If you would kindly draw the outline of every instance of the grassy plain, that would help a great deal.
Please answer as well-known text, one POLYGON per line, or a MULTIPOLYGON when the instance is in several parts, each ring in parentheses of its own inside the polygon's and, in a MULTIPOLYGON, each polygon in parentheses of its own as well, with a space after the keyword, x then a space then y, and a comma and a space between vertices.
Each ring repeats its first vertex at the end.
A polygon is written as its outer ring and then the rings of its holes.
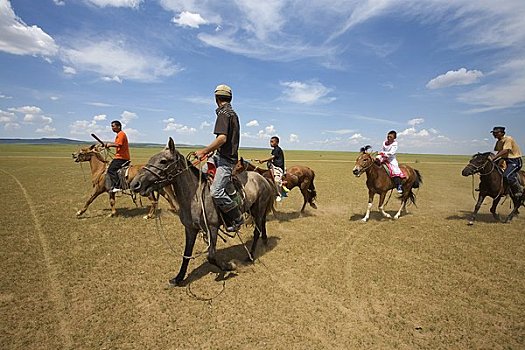
MULTIPOLYGON (((99 197, 80 220, 74 216, 90 193, 89 164, 78 165, 71 160, 72 146, 0 145, 0 189, 3 197, 0 206, 0 314, 0 349, 393 349, 521 349, 525 347, 525 219, 519 215, 510 226, 494 222, 488 212, 489 202, 482 207, 476 226, 468 227, 465 219, 474 207, 471 179, 460 176, 468 156, 399 155, 400 162, 409 162, 423 174, 423 184, 417 195, 417 207, 409 206, 409 214, 396 221, 380 218, 376 203, 369 223, 359 222, 366 209, 367 194, 364 177, 355 178, 351 173, 356 153, 286 151, 287 165, 303 164, 315 169, 318 211, 308 207, 305 216, 298 213, 303 200, 297 188, 277 207, 278 216, 269 215, 269 246, 259 248, 256 263, 242 266, 225 280, 201 256, 190 263, 187 287, 166 288, 168 280, 179 270, 184 241, 183 229, 177 217, 161 202, 160 221, 141 219, 148 208, 136 208, 128 197, 117 198, 118 217, 110 218, 108 196, 99 197), (174 253, 161 239, 162 234, 174 248, 174 253)), ((219 258, 242 260, 246 254, 238 239, 230 239, 225 243, 219 241, 219 258)), ((133 148, 134 163, 145 162, 157 148, 133 148)), ((261 158, 267 151, 245 150, 240 153, 247 158, 261 158)), ((393 196, 386 208, 391 214, 398 210, 398 202, 393 196)), ((242 231, 243 241, 251 242, 251 229, 242 231)), ((502 214, 510 212, 508 200, 498 208, 502 214)), ((195 251, 205 250, 205 244, 199 239, 195 251)))

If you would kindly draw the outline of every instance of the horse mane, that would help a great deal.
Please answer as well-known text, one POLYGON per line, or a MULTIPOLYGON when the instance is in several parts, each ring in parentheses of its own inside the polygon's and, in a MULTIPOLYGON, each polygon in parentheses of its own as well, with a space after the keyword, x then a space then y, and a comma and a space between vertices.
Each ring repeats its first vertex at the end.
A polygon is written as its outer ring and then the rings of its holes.
POLYGON ((365 146, 360 148, 360 152, 363 153, 367 153, 369 152, 367 151, 372 149, 371 145, 367 145, 365 146))

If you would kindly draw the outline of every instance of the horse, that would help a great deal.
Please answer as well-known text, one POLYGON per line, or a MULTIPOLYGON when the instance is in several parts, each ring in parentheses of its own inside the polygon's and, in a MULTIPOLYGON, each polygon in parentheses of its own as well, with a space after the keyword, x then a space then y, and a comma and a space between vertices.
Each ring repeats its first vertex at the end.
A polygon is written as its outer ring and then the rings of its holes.
MULTIPOLYGON (((387 192, 395 187, 392 180, 383 166, 375 162, 374 157, 367 151, 371 146, 361 147, 360 154, 356 160, 352 173, 357 177, 366 171, 367 179, 366 184, 368 188, 368 205, 366 213, 362 220, 364 222, 368 221, 373 200, 375 194, 379 194, 379 203, 378 208, 384 217, 389 218, 393 217, 384 211, 383 205, 387 192)), ((416 199, 413 189, 419 188, 422 183, 422 177, 419 171, 402 163, 399 167, 406 176, 403 180, 403 192, 400 196, 401 206, 399 210, 393 218, 398 220, 402 211, 406 209, 406 204, 409 199, 415 205, 416 199)))
MULTIPOLYGON (((306 166, 296 165, 286 170, 286 172, 282 179, 285 187, 290 190, 296 187, 299 187, 303 196, 304 201, 301 209, 301 213, 304 213, 307 202, 312 208, 317 209, 317 206, 314 201, 315 201, 317 195, 314 183, 315 173, 312 169, 306 166)), ((244 171, 253 171, 257 172, 267 179, 272 184, 275 186, 274 178, 272 172, 268 169, 263 169, 250 163, 250 162, 241 157, 235 166, 233 174, 238 174, 244 171)))
MULTIPOLYGON (((77 211, 76 216, 79 217, 85 212, 90 204, 101 194, 110 190, 107 186, 106 182, 107 162, 102 155, 103 147, 96 145, 91 145, 90 147, 82 148, 71 155, 76 163, 85 162, 89 162, 91 171, 91 179, 93 190, 89 198, 81 209, 77 211)), ((168 186, 158 192, 167 200, 170 206, 170 210, 174 212, 178 212, 177 202, 172 189, 168 186)), ((138 171, 144 165, 131 165, 128 170, 127 179, 128 185, 136 175, 138 171)), ((151 207, 148 213, 144 218, 147 219, 153 218, 158 202, 153 195, 148 195, 151 202, 151 207)), ((115 199, 115 193, 109 192, 111 211, 110 216, 116 216, 115 199)), ((132 196, 134 203, 136 204, 134 196, 132 196)))
MULTIPOLYGON (((490 152, 474 154, 469 162, 462 171, 462 176, 470 176, 479 173, 480 175, 479 194, 478 199, 471 217, 468 222, 468 225, 473 225, 477 214, 486 196, 492 197, 493 201, 490 210, 495 220, 501 221, 499 216, 496 211, 498 204, 503 197, 510 194, 509 189, 504 180, 498 164, 489 159, 490 152)), ((523 196, 521 199, 511 196, 513 202, 514 208, 511 213, 507 216, 505 222, 510 222, 515 214, 519 213, 518 209, 523 203, 523 196)), ((521 183, 525 184, 525 173, 522 169, 519 174, 521 178, 521 183)))
MULTIPOLYGON (((235 269, 235 265, 231 262, 219 262, 216 257, 216 245, 219 229, 223 221, 219 210, 214 204, 206 176, 176 149, 174 140, 170 137, 166 148, 150 158, 148 162, 138 173, 130 185, 133 191, 142 195, 148 195, 153 191, 167 184, 172 184, 179 203, 179 218, 185 229, 185 247, 181 266, 177 275, 169 281, 171 285, 182 286, 185 278, 189 262, 192 257, 193 248, 198 232, 203 231, 207 236, 208 244, 208 262, 224 271, 230 271, 235 269)), ((253 240, 250 251, 250 261, 254 257, 257 244, 260 234, 264 244, 267 244, 266 219, 268 212, 273 209, 275 201, 274 188, 260 174, 253 172, 245 172, 236 176, 237 180, 243 185, 242 193, 244 198, 240 210, 252 216, 254 223, 253 240)))

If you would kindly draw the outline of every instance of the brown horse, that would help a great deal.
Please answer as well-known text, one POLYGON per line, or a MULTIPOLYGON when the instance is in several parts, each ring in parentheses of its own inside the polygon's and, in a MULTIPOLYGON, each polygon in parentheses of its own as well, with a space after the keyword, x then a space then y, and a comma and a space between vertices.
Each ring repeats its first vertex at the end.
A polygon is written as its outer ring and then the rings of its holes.
MULTIPOLYGON (((110 190, 106 185, 107 162, 102 155, 103 147, 96 145, 91 145, 90 147, 82 148, 78 151, 72 154, 73 158, 76 162, 89 162, 91 171, 91 179, 93 190, 89 198, 84 205, 76 214, 78 218, 85 212, 90 204, 101 194, 110 190)), ((168 185, 159 192, 168 202, 172 211, 177 212, 178 206, 172 189, 168 185)), ((130 165, 126 179, 128 184, 131 182, 138 172, 144 165, 130 165)), ((152 193, 148 197, 151 202, 151 207, 148 213, 144 218, 148 219, 153 217, 158 204, 152 193)), ((115 193, 109 192, 111 211, 110 216, 116 216, 115 199, 115 193)), ((132 197, 134 202, 136 203, 134 197, 132 197)))
MULTIPOLYGON (((301 213, 304 212, 307 202, 312 208, 317 209, 315 201, 317 195, 314 183, 315 175, 314 171, 307 166, 297 165, 287 169, 285 174, 282 179, 285 187, 290 190, 295 187, 299 187, 303 196, 304 201, 301 209, 301 213)), ((273 174, 269 169, 265 169, 255 166, 241 157, 238 161, 234 169, 233 174, 238 174, 244 171, 256 171, 264 177, 271 183, 275 185, 273 174)))
MULTIPOLYGON (((477 214, 486 196, 493 198, 493 202, 490 210, 495 220, 500 221, 499 216, 496 211, 499 201, 505 196, 510 194, 509 189, 505 182, 497 164, 489 159, 490 152, 478 153, 473 156, 467 165, 462 171, 462 176, 470 176, 479 173, 480 175, 479 194, 478 199, 471 217, 468 222, 468 225, 473 225, 477 214)), ((514 208, 504 222, 510 222, 514 215, 518 214, 518 209, 523 203, 523 197, 521 199, 512 197, 514 208)), ((525 184, 525 171, 520 171, 519 175, 521 184, 525 184)))
MULTIPOLYGON (((369 195, 368 204, 366 215, 362 219, 365 223, 369 218, 374 195, 379 193, 379 203, 378 207, 383 216, 387 218, 392 218, 390 214, 386 213, 383 206, 387 192, 395 187, 393 182, 383 166, 375 162, 373 155, 366 151, 371 147, 367 146, 362 148, 359 156, 356 160, 353 170, 353 174, 358 178, 365 171, 367 175, 367 179, 366 183, 369 195)), ((393 218, 398 220, 402 211, 406 210, 406 206, 408 199, 415 205, 415 195, 412 190, 419 187, 422 183, 422 178, 419 171, 407 165, 401 164, 399 167, 406 176, 403 180, 403 192, 400 197, 401 201, 401 206, 399 210, 393 218)))

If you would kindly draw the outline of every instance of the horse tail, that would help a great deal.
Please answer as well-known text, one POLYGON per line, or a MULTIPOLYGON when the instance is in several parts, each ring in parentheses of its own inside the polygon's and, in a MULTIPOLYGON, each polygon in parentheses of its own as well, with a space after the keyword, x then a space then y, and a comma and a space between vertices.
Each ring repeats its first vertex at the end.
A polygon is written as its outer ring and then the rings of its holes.
POLYGON ((410 190, 408 194, 408 201, 409 199, 411 203, 417 206, 416 203, 416 196, 414 192, 413 191, 414 188, 419 188, 422 183, 423 183, 421 174, 420 173, 417 169, 414 169, 415 175, 415 179, 411 189, 410 190))
POLYGON ((417 169, 414 169, 416 176, 414 183, 412 187, 415 188, 419 188, 420 186, 423 182, 422 177, 420 173, 417 169))

